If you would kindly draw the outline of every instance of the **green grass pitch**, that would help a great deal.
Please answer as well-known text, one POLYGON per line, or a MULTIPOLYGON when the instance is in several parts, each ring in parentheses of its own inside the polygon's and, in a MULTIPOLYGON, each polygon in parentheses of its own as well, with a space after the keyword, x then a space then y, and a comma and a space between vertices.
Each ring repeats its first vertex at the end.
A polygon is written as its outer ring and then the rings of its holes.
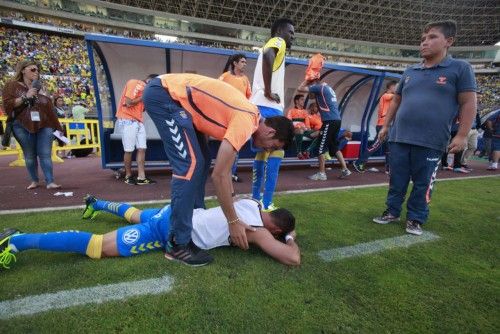
MULTIPOLYGON (((0 321, 1 333, 37 332, 50 333, 275 333, 496 333, 500 327, 500 272, 499 268, 500 212, 500 177, 458 181, 440 182, 436 184, 429 223, 423 228, 440 236, 440 240, 327 263, 317 256, 318 251, 404 235, 403 223, 382 226, 371 222, 372 217, 383 212, 386 192, 384 187, 278 196, 276 200, 278 205, 289 209, 296 215, 298 239, 302 254, 302 265, 296 269, 283 266, 255 249, 244 252, 234 248, 223 248, 210 251, 216 260, 211 266, 192 268, 165 260, 160 252, 128 258, 92 260, 80 255, 28 251, 19 254, 9 270, 0 269, 0 302, 33 295, 86 287, 170 276, 175 280, 172 291, 159 295, 135 297, 123 300, 61 309, 0 321)), ((93 223, 80 220, 81 210, 0 216, 0 228, 17 227, 26 232, 40 232, 73 229, 103 233, 122 226, 120 219, 102 212, 93 223)))

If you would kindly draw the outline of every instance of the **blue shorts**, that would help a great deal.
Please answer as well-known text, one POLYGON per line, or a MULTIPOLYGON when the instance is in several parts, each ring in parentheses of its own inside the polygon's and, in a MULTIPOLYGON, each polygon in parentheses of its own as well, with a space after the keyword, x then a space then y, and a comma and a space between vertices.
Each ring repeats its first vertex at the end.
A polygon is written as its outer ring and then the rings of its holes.
POLYGON ((279 109, 274 108, 265 106, 261 106, 260 105, 256 106, 258 107, 260 113, 263 118, 267 118, 277 116, 283 116, 283 111, 279 109))
POLYGON ((143 210, 140 218, 142 223, 119 228, 117 231, 117 246, 120 256, 126 257, 144 253, 154 250, 161 249, 165 247, 170 226, 170 220, 171 210, 169 205, 168 205, 160 209, 156 208, 143 210))

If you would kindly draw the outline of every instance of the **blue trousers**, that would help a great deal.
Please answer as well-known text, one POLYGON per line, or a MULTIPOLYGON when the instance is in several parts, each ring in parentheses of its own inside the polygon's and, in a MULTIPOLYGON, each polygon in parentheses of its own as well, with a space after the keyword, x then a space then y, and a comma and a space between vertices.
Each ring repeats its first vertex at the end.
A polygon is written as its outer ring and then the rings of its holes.
POLYGON ((382 128, 382 126, 377 125, 376 128, 375 142, 363 152, 360 152, 360 156, 359 157, 356 161, 357 163, 362 164, 366 163, 371 155, 378 151, 378 150, 381 144, 385 157, 385 166, 386 170, 388 170, 389 164, 389 152, 390 154, 388 142, 386 139, 384 142, 380 143, 378 140, 378 135, 380 131, 382 128))
POLYGON ((191 116, 178 102, 173 100, 167 90, 162 86, 159 78, 155 78, 149 82, 144 91, 143 98, 145 108, 158 130, 163 143, 164 149, 173 171, 171 186, 171 223, 169 233, 169 238, 175 238, 176 243, 182 245, 187 244, 191 239, 193 208, 204 208, 205 183, 207 179, 211 161, 207 141, 204 134, 197 131, 194 127, 191 116))
POLYGON ((429 210, 428 206, 440 161, 442 151, 415 145, 390 142, 389 147, 391 154, 389 161, 390 167, 390 181, 386 204, 389 211, 392 215, 399 217, 401 212, 402 205, 405 199, 410 180, 413 180, 413 187, 407 202, 407 219, 425 223, 429 214, 429 210))
POLYGON ((31 179, 34 182, 39 182, 38 171, 38 158, 47 184, 54 182, 53 171, 53 167, 51 158, 52 148, 52 142, 54 138, 53 133, 54 129, 50 128, 41 128, 37 133, 30 133, 19 123, 16 120, 13 125, 13 132, 16 139, 22 148, 27 169, 31 179))

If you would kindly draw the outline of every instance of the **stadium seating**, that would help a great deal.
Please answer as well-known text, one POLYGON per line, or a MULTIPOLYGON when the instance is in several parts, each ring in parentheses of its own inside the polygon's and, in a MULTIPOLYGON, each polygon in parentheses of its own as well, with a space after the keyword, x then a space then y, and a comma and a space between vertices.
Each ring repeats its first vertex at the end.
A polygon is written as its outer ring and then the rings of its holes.
POLYGON ((15 72, 15 66, 21 59, 30 58, 35 60, 41 64, 41 74, 44 81, 44 89, 51 95, 63 95, 66 105, 71 106, 77 103, 83 103, 92 110, 95 104, 93 94, 93 87, 91 79, 90 67, 86 49, 82 39, 55 35, 51 34, 13 29, 0 26, 0 49, 3 55, 0 64, 0 91, 6 81, 10 80, 15 72))
MULTIPOLYGON (((52 95, 63 95, 65 104, 70 107, 76 103, 84 103, 91 111, 90 116, 96 115, 92 83, 90 79, 90 66, 84 42, 81 38, 55 35, 47 33, 21 30, 9 27, 0 26, 0 49, 3 56, 0 60, 0 93, 6 81, 10 79, 15 70, 15 65, 21 58, 33 58, 40 62, 47 92, 52 95)), ((46 25, 58 26, 86 32, 94 32, 146 39, 154 39, 153 33, 132 31, 109 27, 45 17, 25 13, 0 11, 0 16, 18 20, 34 22, 46 25)), ((479 108, 482 115, 500 106, 500 98, 498 94, 498 75, 485 75, 477 75, 478 86, 481 92, 479 108)), ((376 68, 381 66, 396 69, 405 69, 409 64, 399 62, 345 57, 341 56, 326 55, 327 61, 331 62, 351 64, 361 64, 371 68, 376 68)), ((222 42, 212 42, 183 38, 179 38, 179 43, 211 47, 226 48, 235 50, 254 51, 250 46, 240 46, 228 45, 222 42)), ((308 58, 310 53, 291 50, 291 56, 299 58, 308 58)), ((485 64, 475 65, 476 68, 486 68, 485 64)), ((314 44, 300 45, 306 47, 318 47, 314 44)), ((322 46, 326 48, 332 46, 327 44, 322 46)))

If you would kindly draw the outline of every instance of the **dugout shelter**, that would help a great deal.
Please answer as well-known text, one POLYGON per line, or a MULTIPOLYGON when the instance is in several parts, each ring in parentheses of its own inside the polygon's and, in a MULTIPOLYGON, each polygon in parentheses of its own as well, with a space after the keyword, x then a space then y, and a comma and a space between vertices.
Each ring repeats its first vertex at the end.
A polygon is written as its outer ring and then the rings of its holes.
MULTIPOLYGON (((124 38, 97 34, 87 34, 85 38, 91 66, 101 137, 102 168, 117 169, 123 167, 123 151, 120 134, 116 132, 114 128, 117 105, 126 82, 130 79, 142 79, 152 73, 195 73, 215 78, 220 76, 229 56, 239 51, 190 45, 124 38)), ((358 145, 361 151, 366 149, 369 142, 375 137, 376 112, 379 98, 383 93, 387 80, 399 80, 400 74, 372 70, 359 67, 347 66, 326 63, 322 71, 321 78, 335 90, 342 117, 342 127, 354 132, 352 145, 358 145)), ((293 106, 293 98, 297 88, 304 79, 304 75, 308 60, 286 57, 285 89, 285 110, 293 106)), ((169 166, 159 135, 149 116, 145 113, 144 120, 148 141, 148 148, 146 152, 146 167, 169 166)), ((246 73, 252 83, 258 53, 243 52, 247 57, 247 68, 246 73)), ((255 155, 246 143, 240 153, 239 165, 249 165, 255 155)), ((285 154, 284 164, 301 164, 309 162, 296 159, 295 147, 290 147, 285 154)), ((218 142, 214 140, 209 143, 213 159, 217 151, 218 142)), ((350 160, 357 158, 357 150, 353 150, 346 158, 350 160)), ((381 159, 380 155, 374 155, 372 159, 381 159)))

